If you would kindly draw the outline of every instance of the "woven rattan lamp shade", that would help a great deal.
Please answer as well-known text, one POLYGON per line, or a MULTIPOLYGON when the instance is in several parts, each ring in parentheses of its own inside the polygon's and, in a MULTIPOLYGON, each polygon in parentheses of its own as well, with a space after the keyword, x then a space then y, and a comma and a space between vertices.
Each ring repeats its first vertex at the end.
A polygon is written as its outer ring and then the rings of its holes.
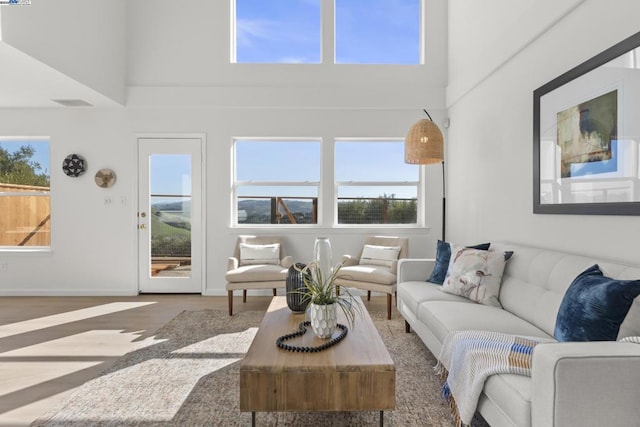
POLYGON ((421 119, 411 127, 405 139, 405 163, 414 164, 430 164, 444 161, 444 151, 443 146, 444 142, 442 133, 438 127, 433 121, 426 119, 421 119))

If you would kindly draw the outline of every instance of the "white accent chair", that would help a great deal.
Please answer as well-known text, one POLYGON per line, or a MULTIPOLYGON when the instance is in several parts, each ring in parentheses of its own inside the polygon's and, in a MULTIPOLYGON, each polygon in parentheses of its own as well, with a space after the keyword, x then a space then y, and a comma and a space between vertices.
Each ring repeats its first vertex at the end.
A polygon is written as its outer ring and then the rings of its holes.
POLYGON ((260 236, 240 235, 234 249, 233 257, 229 257, 225 276, 228 295, 229 316, 233 315, 233 290, 243 290, 243 303, 246 302, 247 289, 272 289, 275 297, 277 288, 285 288, 288 269, 293 263, 292 257, 285 254, 283 239, 277 236, 260 236), (274 255, 273 250, 269 251, 268 245, 279 244, 274 257, 261 260, 257 258, 249 259, 241 257, 243 252, 247 252, 249 247, 254 253, 261 251, 260 246, 264 247, 266 255, 274 255), (240 250, 242 246, 244 251, 240 250))
POLYGON ((391 319, 392 303, 392 296, 396 293, 397 271, 398 259, 408 258, 408 238, 391 236, 374 236, 366 239, 358 256, 344 255, 342 261, 343 265, 335 282, 337 291, 339 294, 339 287, 344 286, 367 290, 367 300, 370 300, 371 291, 387 294, 387 319, 391 319), (394 255, 375 257, 375 253, 382 254, 380 247, 389 248, 399 248, 399 251, 388 250, 394 255), (362 256, 366 255, 374 254, 374 258, 362 256))

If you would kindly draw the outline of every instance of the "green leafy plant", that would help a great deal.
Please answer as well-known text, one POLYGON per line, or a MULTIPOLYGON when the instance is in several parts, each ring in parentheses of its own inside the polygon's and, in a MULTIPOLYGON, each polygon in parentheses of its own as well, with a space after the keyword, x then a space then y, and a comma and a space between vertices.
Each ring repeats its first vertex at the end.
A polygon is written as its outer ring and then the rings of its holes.
POLYGON ((302 294, 304 300, 317 305, 322 305, 337 304, 344 314, 347 319, 350 326, 354 323, 357 314, 361 315, 361 305, 355 301, 353 296, 347 288, 343 287, 340 295, 337 294, 335 281, 343 265, 338 263, 327 277, 323 277, 323 273, 315 261, 308 264, 302 269, 295 267, 302 275, 304 287, 291 292, 302 294))

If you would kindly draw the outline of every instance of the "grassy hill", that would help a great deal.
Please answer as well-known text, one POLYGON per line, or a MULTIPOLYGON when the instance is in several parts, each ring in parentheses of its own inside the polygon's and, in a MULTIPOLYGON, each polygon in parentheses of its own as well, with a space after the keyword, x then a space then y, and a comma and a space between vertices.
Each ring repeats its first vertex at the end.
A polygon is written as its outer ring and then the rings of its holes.
POLYGON ((162 221, 155 215, 151 215, 152 239, 159 239, 168 236, 181 236, 190 237, 190 230, 184 228, 178 227, 173 226, 162 221))

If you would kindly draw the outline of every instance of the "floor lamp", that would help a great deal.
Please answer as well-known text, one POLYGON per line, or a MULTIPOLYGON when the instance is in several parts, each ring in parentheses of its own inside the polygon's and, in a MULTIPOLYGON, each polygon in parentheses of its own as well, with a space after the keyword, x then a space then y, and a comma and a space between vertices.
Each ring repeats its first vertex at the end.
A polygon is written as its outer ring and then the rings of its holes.
POLYGON ((444 154, 444 141, 442 133, 427 111, 423 110, 430 119, 421 119, 414 124, 410 129, 405 139, 405 163, 412 164, 428 164, 441 163, 443 176, 442 183, 442 240, 445 241, 446 204, 445 181, 444 154))

